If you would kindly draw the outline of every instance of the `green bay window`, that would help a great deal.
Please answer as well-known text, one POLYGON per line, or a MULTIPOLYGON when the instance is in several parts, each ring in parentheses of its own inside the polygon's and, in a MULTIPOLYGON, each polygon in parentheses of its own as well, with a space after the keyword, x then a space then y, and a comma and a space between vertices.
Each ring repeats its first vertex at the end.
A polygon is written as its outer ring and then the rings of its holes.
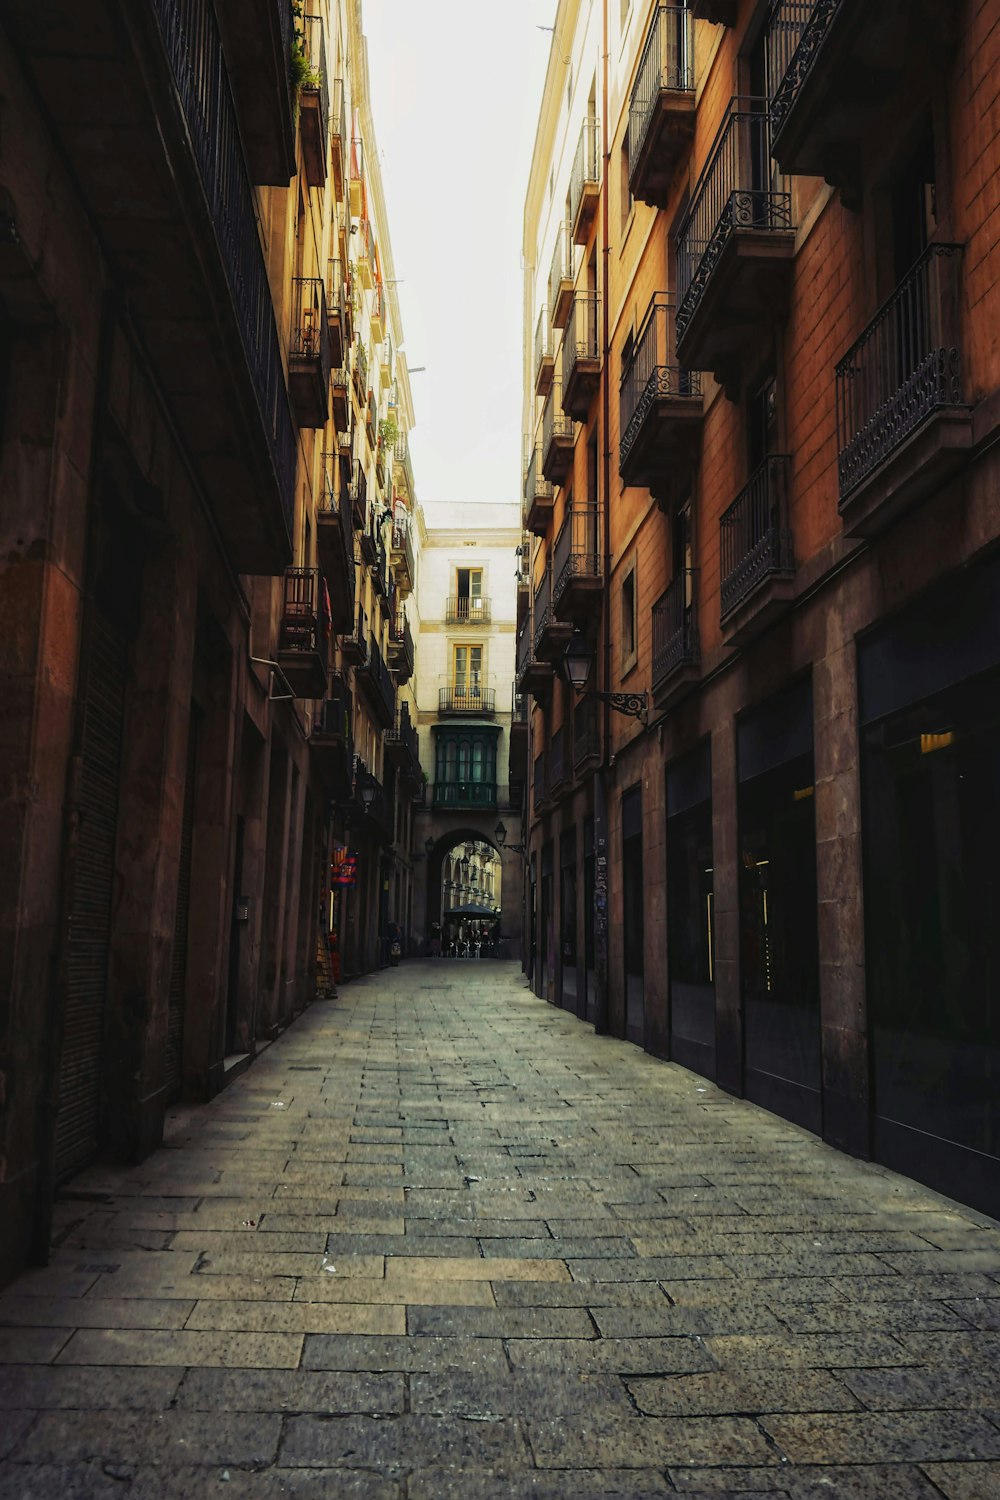
POLYGON ((497 743, 500 730, 498 725, 474 724, 441 724, 433 726, 435 741, 435 772, 433 802, 436 807, 475 808, 493 809, 497 804, 497 743))

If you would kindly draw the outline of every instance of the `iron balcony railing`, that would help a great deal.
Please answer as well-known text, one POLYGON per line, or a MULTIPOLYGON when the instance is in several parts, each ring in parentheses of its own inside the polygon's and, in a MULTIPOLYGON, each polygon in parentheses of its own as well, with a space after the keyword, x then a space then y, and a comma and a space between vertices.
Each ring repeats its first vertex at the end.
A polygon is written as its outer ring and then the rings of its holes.
POLYGON ((526 724, 528 717, 528 695, 518 691, 516 685, 512 685, 512 701, 511 714, 512 724, 526 724))
POLYGON ((536 810, 543 806, 547 798, 548 790, 547 768, 545 751, 543 750, 534 758, 533 769, 533 802, 536 810))
POLYGON ((731 100, 694 193, 692 204, 679 231, 677 245, 678 297, 676 336, 680 341, 731 235, 738 231, 769 232, 792 229, 791 197, 786 181, 771 161, 768 113, 765 100, 736 97, 731 100))
POLYGON ((530 508, 537 500, 551 500, 554 493, 552 483, 544 478, 541 465, 542 459, 541 449, 537 444, 529 451, 524 490, 525 507, 530 508))
POLYGON ((363 466, 359 460, 355 460, 350 491, 355 518, 364 518, 368 515, 367 496, 367 476, 363 466))
POLYGON ((404 703, 397 713, 393 727, 388 731, 387 739, 402 746, 410 761, 412 770, 419 770, 419 738, 418 733, 410 718, 408 705, 404 703))
POLYGON ((439 688, 439 713, 467 714, 479 717, 493 717, 495 713, 495 688, 482 686, 474 681, 461 680, 439 688))
POLYGON ((397 607, 390 622, 389 635, 390 646, 401 659, 401 664, 405 669, 407 677, 412 675, 415 663, 415 648, 409 620, 403 608, 397 607))
POLYGON ((698 659, 698 643, 695 609, 696 570, 683 568, 652 607, 652 679, 654 687, 668 679, 679 667, 696 664, 698 659))
POLYGON ((656 401, 673 397, 700 397, 702 393, 701 372, 682 370, 674 360, 674 306, 672 293, 662 292, 654 295, 635 340, 631 357, 623 366, 619 393, 620 425, 619 468, 625 463, 656 401))
POLYGON ((328 386, 331 367, 330 339, 325 288, 321 278, 292 277, 292 312, 289 356, 296 361, 306 360, 313 361, 318 365, 324 389, 328 386))
POLYGON ((549 748, 549 765, 548 786, 554 794, 565 784, 567 777, 566 759, 564 752, 564 732, 562 726, 552 732, 549 748))
POLYGON ((597 185, 600 181, 600 126, 597 117, 588 117, 584 122, 575 154, 570 183, 570 223, 575 226, 580 209, 586 185, 591 184, 597 185))
POLYGON ((362 604, 358 603, 356 611, 354 628, 350 635, 344 638, 344 644, 353 647, 353 659, 359 659, 364 660, 367 654, 369 635, 367 615, 362 604))
POLYGON ((562 405, 561 380, 554 380, 550 393, 546 400, 543 413, 542 446, 543 461, 557 439, 572 439, 574 432, 574 419, 564 413, 562 405))
POLYGON ((676 6, 658 4, 644 47, 630 101, 627 131, 627 153, 629 163, 637 163, 662 92, 694 92, 694 30, 690 11, 676 6))
POLYGON ((542 307, 536 325, 534 344, 534 379, 537 388, 539 376, 543 361, 553 362, 553 344, 547 309, 542 307))
POLYGON ((600 745, 598 700, 585 698, 577 701, 574 707, 573 718, 573 753, 574 769, 589 759, 599 757, 600 745))
POLYGON ((337 142, 342 158, 347 138, 347 123, 344 82, 342 78, 336 76, 332 81, 332 85, 330 93, 331 136, 337 142))
POLYGON ((534 592, 532 616, 534 628, 533 643, 536 650, 545 631, 551 622, 551 585, 552 577, 549 567, 546 567, 536 585, 534 592))
POLYGON ((352 137, 351 146, 349 181, 362 186, 364 180, 364 144, 362 139, 358 137, 352 137))
POLYGON ((313 735, 340 741, 349 748, 352 740, 352 702, 350 690, 340 673, 335 672, 331 674, 327 698, 318 703, 313 723, 313 735))
POLYGON ((177 91, 218 244, 255 391, 261 423, 269 443, 272 463, 289 536, 293 531, 296 439, 289 403, 268 275, 261 249, 254 195, 243 152, 237 116, 212 1, 206 0, 153 0, 153 7, 177 91))
POLYGON ((375 636, 370 634, 368 638, 366 659, 358 668, 358 672, 365 672, 382 708, 387 722, 392 722, 395 715, 396 689, 390 672, 385 662, 375 636))
POLYGON ((327 666, 332 625, 327 589, 319 568, 289 567, 284 572, 283 604, 279 637, 279 650, 286 653, 316 654, 327 666))
POLYGON ((568 511, 557 535, 553 551, 553 603, 557 604, 574 578, 601 578, 603 573, 601 544, 601 508, 597 505, 574 505, 568 511))
MULTIPOLYGON (((323 478, 319 510, 320 515, 336 516, 339 522, 346 559, 353 564, 354 557, 354 541, 352 505, 349 486, 345 486, 342 480, 339 494, 336 485, 336 480, 340 466, 339 454, 326 451, 323 455, 323 478)), ((353 568, 348 568, 350 584, 353 593, 353 568)))
POLYGON ((498 784, 494 781, 439 781, 434 783, 432 800, 435 807, 446 808, 482 808, 495 809, 498 802, 498 784))
POLYGON ((354 369, 356 386, 360 401, 364 402, 367 398, 368 380, 368 355, 359 335, 355 343, 354 369))
POLYGON ((395 463, 402 467, 406 487, 411 506, 415 504, 415 488, 411 456, 409 451, 408 440, 405 433, 401 433, 397 438, 395 446, 394 457, 395 463))
POLYGON ((550 323, 555 326, 557 321, 554 315, 559 301, 562 284, 567 282, 572 283, 574 278, 573 263, 573 243, 570 222, 561 222, 557 229, 549 280, 549 309, 550 323))
POLYGON ((491 601, 489 597, 449 596, 446 605, 446 624, 472 624, 489 623, 491 619, 491 601))
POLYGON ((315 92, 319 99, 321 132, 324 143, 327 137, 330 112, 330 92, 327 65, 324 22, 322 16, 306 14, 300 18, 302 49, 309 71, 302 85, 302 92, 315 92))
POLYGON ((328 262, 328 270, 326 292, 327 307, 328 317, 333 317, 343 314, 346 301, 346 288, 343 272, 343 262, 338 258, 331 258, 328 262))
POLYGON ((396 520, 393 524, 391 547, 393 552, 403 554, 406 568, 411 584, 415 583, 415 557, 412 538, 412 527, 409 521, 402 521, 396 520))
POLYGON ((529 667, 534 659, 533 648, 533 631, 531 617, 529 613, 517 635, 516 642, 516 687, 520 686, 529 667))
POLYGON ((772 0, 768 29, 767 61, 770 95, 770 116, 772 139, 776 139, 822 46, 831 24, 842 5, 842 0, 772 0))
POLYGON ((836 367, 839 489, 842 502, 935 410, 962 404, 963 385, 959 335, 962 245, 935 242, 924 253, 836 367))
POLYGON ((391 841, 394 833, 395 813, 395 800, 389 789, 372 774, 358 756, 355 773, 355 802, 363 817, 367 817, 375 826, 383 840, 391 841))
POLYGON ((770 577, 777 575, 789 576, 795 567, 791 532, 789 528, 787 484, 790 461, 788 455, 772 455, 764 461, 720 520, 721 580, 721 612, 724 619, 770 577))
POLYGON ((564 334, 562 350, 562 369, 563 383, 567 385, 578 360, 599 360, 601 353, 599 307, 600 303, 599 293, 578 291, 574 295, 564 334))

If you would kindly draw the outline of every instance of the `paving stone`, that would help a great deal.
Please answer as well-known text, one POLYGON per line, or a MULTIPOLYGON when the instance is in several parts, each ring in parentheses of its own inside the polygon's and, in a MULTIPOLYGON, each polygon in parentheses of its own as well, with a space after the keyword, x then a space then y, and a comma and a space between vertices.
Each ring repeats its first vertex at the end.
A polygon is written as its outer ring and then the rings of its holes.
POLYGON ((825 1372, 796 1370, 789 1371, 756 1370, 741 1374, 714 1373, 628 1380, 627 1386, 641 1412, 651 1415, 678 1416, 759 1414, 769 1412, 818 1412, 858 1409, 859 1401, 849 1388, 850 1378, 837 1379, 825 1372))
POLYGON ((240 1370, 200 1369, 188 1370, 177 1392, 177 1408, 207 1411, 243 1411, 336 1414, 365 1413, 401 1413, 405 1406, 405 1388, 403 1375, 387 1374, 239 1369, 240 1370))
MULTIPOLYGON (((394 1500, 402 1500, 403 1490, 399 1481, 369 1472, 338 1471, 335 1491, 331 1489, 329 1475, 315 1470, 282 1468, 259 1472, 229 1466, 226 1470, 205 1467, 139 1470, 128 1492, 128 1500, 218 1500, 232 1494, 232 1500, 333 1500, 394 1500), (222 1473, 229 1473, 229 1484, 222 1481, 222 1473)), ((121 1496, 121 1484, 113 1492, 121 1496)))
POLYGON ((31 1363, 47 1364, 56 1358, 62 1348, 73 1335, 68 1328, 31 1327, 27 1328, 0 1328, 0 1363, 26 1364, 31 1363))
POLYGON ((193 1305, 181 1300, 165 1300, 101 1298, 45 1299, 7 1296, 0 1299, 0 1324, 17 1326, 46 1325, 50 1327, 77 1328, 85 1327, 166 1329, 182 1327, 193 1305))
MULTIPOLYGON (((124 1490, 121 1480, 104 1473, 100 1464, 77 1464, 32 1465, 21 1463, 0 1463, 0 1500, 78 1500, 120 1500, 124 1490)), ((133 1492, 128 1490, 130 1500, 133 1492)))
POLYGON ((1000 1459, 1000 1431, 981 1415, 951 1410, 945 1412, 923 1411, 913 1412, 794 1415, 764 1415, 760 1422, 792 1463, 837 1464, 855 1462, 862 1453, 868 1462, 920 1462, 926 1459, 953 1460, 1000 1459))
POLYGON ((367 1305, 359 1299, 359 1290, 365 1284, 355 1278, 344 1284, 355 1291, 355 1300, 351 1302, 300 1301, 272 1303, 211 1300, 196 1304, 185 1325, 189 1330, 314 1333, 400 1334, 406 1333, 406 1313, 402 1303, 367 1305))
POLYGON ((881 1466, 872 1464, 859 1464, 850 1468, 831 1466, 814 1468, 783 1463, 778 1469, 764 1470, 754 1468, 670 1469, 668 1473, 677 1490, 689 1500, 698 1500, 702 1497, 737 1496, 743 1500, 754 1494, 788 1496, 790 1500, 939 1500, 939 1494, 917 1467, 908 1465, 881 1466))
POLYGON ((366 1280, 362 1287, 356 1279, 340 1283, 335 1275, 319 1280, 313 1278, 299 1281, 295 1300, 336 1303, 363 1301, 369 1305, 390 1304, 420 1306, 444 1306, 495 1307, 494 1291, 488 1281, 458 1281, 440 1278, 408 1277, 394 1276, 391 1281, 366 1280))
POLYGON ((294 1417, 287 1421, 279 1465, 292 1467, 315 1466, 327 1469, 412 1465, 417 1454, 424 1464, 518 1467, 526 1466, 529 1460, 518 1424, 514 1420, 472 1421, 461 1416, 437 1418, 412 1414, 378 1420, 368 1417, 294 1417))
POLYGON ((213 1297, 234 1300, 288 1301, 292 1299, 298 1280, 292 1277, 263 1278, 221 1275, 203 1276, 194 1273, 174 1278, 158 1272, 153 1278, 136 1278, 130 1275, 98 1277, 86 1300, 97 1299, 180 1299, 192 1302, 213 1297))
POLYGON ((102 1367, 77 1368, 66 1366, 49 1367, 8 1365, 0 1370, 0 1408, 8 1412, 16 1408, 47 1409, 91 1407, 154 1410, 168 1408, 184 1374, 183 1368, 122 1369, 102 1367))
POLYGON ((424 1371, 467 1370, 471 1372, 502 1372, 509 1368, 501 1340, 423 1337, 418 1339, 406 1337, 346 1335, 310 1335, 306 1337, 301 1366, 307 1369, 353 1371, 424 1371))
POLYGON ((412 1374, 409 1382, 411 1410, 428 1414, 459 1413, 481 1417, 493 1415, 532 1417, 589 1414, 596 1410, 609 1410, 631 1415, 632 1409, 624 1384, 613 1376, 597 1376, 578 1373, 543 1375, 520 1374, 515 1372, 500 1376, 457 1374, 412 1374))
POLYGON ((978 1366, 974 1367, 917 1369, 909 1368, 840 1371, 840 1377, 865 1407, 878 1411, 890 1411, 923 1408, 1000 1408, 1000 1368, 978 1366))
POLYGON ((296 1368, 300 1361, 303 1340, 301 1335, 278 1333, 169 1331, 82 1330, 73 1334, 59 1356, 61 1364, 85 1365, 190 1366, 202 1365, 228 1367, 296 1368))
POLYGON ((481 1470, 456 1472, 450 1469, 419 1469, 410 1476, 407 1491, 409 1500, 511 1500, 514 1494, 518 1500, 641 1500, 661 1500, 676 1495, 676 1489, 656 1470, 579 1471, 563 1474, 526 1470, 516 1474, 516 1490, 509 1474, 496 1474, 481 1470))
POLYGON ((923 1465, 925 1473, 933 1483, 937 1492, 948 1500, 995 1500, 1000 1493, 1000 1464, 978 1463, 927 1463, 923 1465))
POLYGON ((488 1280, 556 1282, 570 1280, 568 1269, 560 1262, 521 1261, 509 1258, 493 1257, 443 1259, 437 1260, 427 1257, 403 1257, 387 1257, 385 1265, 386 1280, 390 1281, 397 1276, 467 1280, 488 1280))
POLYGON ((590 1469, 601 1465, 616 1468, 744 1462, 761 1464, 778 1463, 780 1459, 752 1420, 728 1416, 679 1419, 635 1416, 617 1417, 603 1412, 594 1414, 585 1427, 560 1421, 528 1420, 528 1436, 537 1467, 590 1469))
POLYGON ((863 1303, 835 1304, 831 1303, 790 1305, 782 1310, 782 1319, 793 1333, 858 1332, 874 1330, 890 1333, 905 1333, 932 1330, 960 1331, 968 1328, 968 1320, 943 1301, 906 1302, 902 1301, 875 1301, 863 1303))
POLYGON ((492 1282, 492 1292, 499 1307, 589 1307, 658 1310, 672 1305, 658 1282, 616 1283, 568 1282, 554 1283, 511 1282, 492 1282))
POLYGON ((73 1459, 132 1465, 142 1462, 160 1464, 188 1460, 194 1450, 202 1463, 268 1465, 276 1455, 282 1420, 278 1415, 228 1413, 223 1419, 216 1413, 173 1411, 141 1414, 127 1411, 78 1410, 41 1412, 33 1428, 17 1447, 15 1457, 29 1463, 60 1463, 73 1459))
POLYGON ((665 1374, 711 1370, 718 1367, 702 1340, 692 1338, 672 1338, 579 1340, 520 1340, 512 1342, 508 1351, 512 1367, 525 1371, 568 1370, 596 1373, 614 1373, 620 1375, 661 1373, 665 1374))
POLYGON ((705 1340, 706 1346, 721 1367, 730 1370, 744 1366, 799 1366, 807 1368, 855 1368, 914 1364, 914 1356, 896 1339, 888 1335, 870 1333, 863 1335, 760 1335, 713 1336, 705 1340))
POLYGON ((593 1339, 598 1336, 593 1323, 586 1310, 579 1308, 493 1308, 434 1306, 410 1307, 407 1314, 407 1331, 412 1335, 422 1336, 426 1335, 532 1339, 565 1338, 593 1339))

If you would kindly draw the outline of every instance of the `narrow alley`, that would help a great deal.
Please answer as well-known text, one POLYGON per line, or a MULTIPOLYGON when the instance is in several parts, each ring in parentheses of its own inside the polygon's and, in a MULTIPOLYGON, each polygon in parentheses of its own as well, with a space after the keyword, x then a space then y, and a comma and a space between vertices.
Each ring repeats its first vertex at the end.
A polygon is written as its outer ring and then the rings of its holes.
POLYGON ((625 1043, 604 1038, 529 993, 514 965, 417 962, 350 985, 338 1000, 314 1005, 240 1079, 208 1105, 173 1112, 165 1146, 134 1169, 94 1166, 76 1178, 58 1203, 57 1242, 49 1268, 25 1273, 0 1297, 0 1498, 116 1496, 139 1500, 201 1500, 202 1496, 452 1500, 721 1494, 968 1499, 1000 1495, 1000 1226, 879 1167, 854 1161, 787 1123, 625 1043))

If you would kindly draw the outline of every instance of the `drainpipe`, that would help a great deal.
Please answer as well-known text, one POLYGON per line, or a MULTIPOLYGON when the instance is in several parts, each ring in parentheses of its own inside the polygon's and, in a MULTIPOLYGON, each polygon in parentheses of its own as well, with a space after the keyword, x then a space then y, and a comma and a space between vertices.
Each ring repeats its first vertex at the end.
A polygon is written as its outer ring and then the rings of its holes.
MULTIPOLYGON (((609 124, 609 45, 608 0, 602 0, 602 150, 604 165, 601 221, 603 242, 602 349, 603 386, 602 415, 604 441, 602 459, 604 586, 602 602, 603 680, 597 686, 607 691, 611 681, 610 596, 611 562, 610 500, 610 434, 609 185, 610 153, 609 124)), ((606 700, 603 705, 603 755, 595 777, 594 794, 594 924, 596 988, 594 1026, 597 1034, 608 1033, 608 851, 605 773, 611 730, 611 708, 606 700)))

